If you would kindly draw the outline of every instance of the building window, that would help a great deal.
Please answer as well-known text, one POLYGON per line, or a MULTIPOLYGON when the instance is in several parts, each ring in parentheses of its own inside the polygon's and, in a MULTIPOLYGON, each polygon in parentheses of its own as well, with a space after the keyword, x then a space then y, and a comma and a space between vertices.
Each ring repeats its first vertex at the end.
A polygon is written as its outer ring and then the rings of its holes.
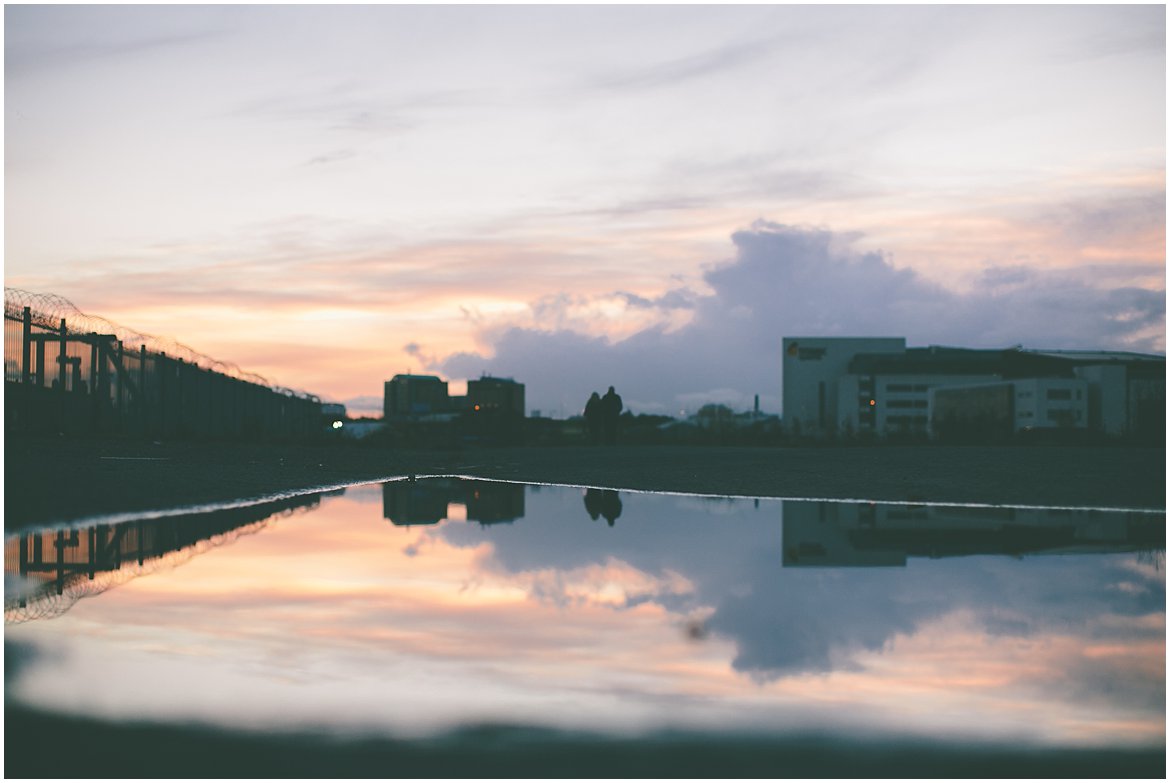
POLYGON ((927 407, 927 401, 919 399, 897 399, 886 402, 886 406, 892 409, 905 409, 910 408, 923 409, 927 407))
POLYGON ((1046 399, 1051 400, 1072 400, 1072 389, 1049 389, 1046 393, 1046 399))

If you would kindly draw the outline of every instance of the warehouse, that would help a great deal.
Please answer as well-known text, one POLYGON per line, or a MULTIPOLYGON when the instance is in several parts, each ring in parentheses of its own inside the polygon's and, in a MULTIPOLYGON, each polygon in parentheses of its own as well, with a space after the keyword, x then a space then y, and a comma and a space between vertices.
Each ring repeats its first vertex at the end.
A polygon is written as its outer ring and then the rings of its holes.
POLYGON ((783 339, 783 416, 785 429, 790 435, 816 438, 966 436, 975 433, 1008 438, 1022 432, 1065 430, 1144 439, 1165 438, 1165 356, 1108 351, 1041 351, 1018 348, 985 350, 937 346, 907 349, 904 338, 858 338, 792 337, 783 339))

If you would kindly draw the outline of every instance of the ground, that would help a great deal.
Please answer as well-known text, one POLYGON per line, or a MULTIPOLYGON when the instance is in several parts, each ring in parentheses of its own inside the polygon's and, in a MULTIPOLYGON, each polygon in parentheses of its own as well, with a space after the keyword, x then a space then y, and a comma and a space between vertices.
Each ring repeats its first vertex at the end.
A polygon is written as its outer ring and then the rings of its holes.
POLYGON ((720 495, 1107 507, 1165 509, 1165 448, 1046 446, 992 447, 895 446, 853 447, 689 447, 667 446, 471 448, 445 451, 406 450, 344 442, 298 445, 6 437, 5 444, 5 528, 75 519, 92 514, 144 510, 237 499, 415 474, 463 474, 494 479, 720 495))

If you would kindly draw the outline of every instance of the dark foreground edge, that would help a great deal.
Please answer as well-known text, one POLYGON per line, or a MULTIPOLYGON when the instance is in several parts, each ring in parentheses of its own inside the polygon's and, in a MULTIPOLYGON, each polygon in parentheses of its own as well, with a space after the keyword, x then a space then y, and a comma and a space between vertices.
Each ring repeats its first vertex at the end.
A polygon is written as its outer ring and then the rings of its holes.
POLYGON ((167 777, 207 777, 552 778, 579 777, 692 778, 946 777, 957 778, 1165 778, 1165 748, 1128 750, 1042 749, 904 740, 844 739, 815 735, 790 735, 774 738, 671 733, 623 739, 510 726, 471 727, 427 740, 333 738, 312 734, 231 733, 198 726, 115 723, 59 716, 6 705, 4 777, 34 778, 167 777))

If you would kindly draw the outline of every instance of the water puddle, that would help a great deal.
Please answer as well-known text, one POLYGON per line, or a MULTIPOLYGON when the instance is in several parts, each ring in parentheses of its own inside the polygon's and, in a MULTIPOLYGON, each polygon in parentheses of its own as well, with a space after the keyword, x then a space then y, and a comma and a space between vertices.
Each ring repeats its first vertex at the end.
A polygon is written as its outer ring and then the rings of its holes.
POLYGON ((795 731, 998 740, 1082 747, 1161 746, 1165 735, 1165 515, 1141 512, 704 498, 442 478, 359 486, 236 508, 12 535, 5 541, 6 697, 13 704, 94 718, 417 737, 468 725, 500 723, 627 734, 671 729, 784 735, 795 731))

